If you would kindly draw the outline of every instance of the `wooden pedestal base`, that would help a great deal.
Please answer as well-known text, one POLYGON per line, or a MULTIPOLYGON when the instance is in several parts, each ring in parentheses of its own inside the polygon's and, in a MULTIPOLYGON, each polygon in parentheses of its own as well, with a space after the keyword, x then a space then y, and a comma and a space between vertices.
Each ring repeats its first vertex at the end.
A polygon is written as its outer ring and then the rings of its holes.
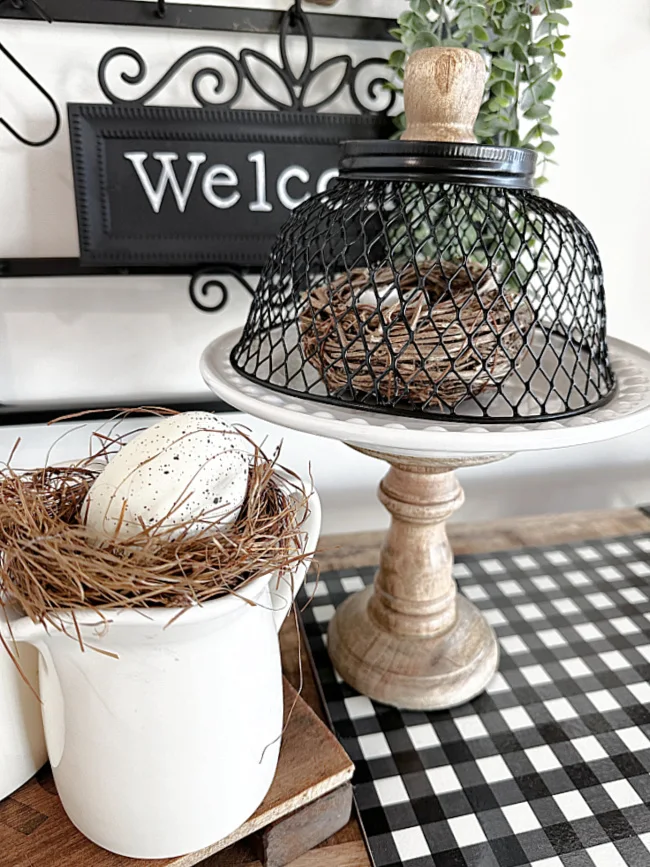
POLYGON ((339 607, 329 626, 328 648, 335 668, 347 683, 374 700, 405 709, 439 710, 465 703, 483 691, 498 668, 499 651, 495 633, 473 604, 458 594, 452 575, 453 558, 444 523, 462 504, 464 495, 453 471, 459 467, 487 463, 501 459, 506 455, 436 459, 403 457, 358 448, 365 454, 388 461, 392 467, 381 483, 378 496, 393 518, 381 551, 380 564, 373 587, 352 596, 339 607))

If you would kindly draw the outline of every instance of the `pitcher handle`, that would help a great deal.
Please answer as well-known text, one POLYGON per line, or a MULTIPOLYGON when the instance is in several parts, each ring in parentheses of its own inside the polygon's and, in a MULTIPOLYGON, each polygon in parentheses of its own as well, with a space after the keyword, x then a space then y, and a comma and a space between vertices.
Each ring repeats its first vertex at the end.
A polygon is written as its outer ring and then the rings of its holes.
POLYGON ((314 489, 309 498, 309 513, 302 525, 302 530, 305 535, 305 551, 308 556, 300 563, 293 576, 293 586, 289 589, 287 581, 276 587, 272 587, 272 597, 281 597, 283 603, 279 606, 274 606, 273 614, 276 628, 278 632, 284 622, 299 591, 303 584, 318 544, 321 525, 321 507, 319 497, 314 489))
MULTIPOLYGON (((0 615, 0 633, 9 646, 13 643, 25 643, 34 647, 39 652, 39 690, 42 708, 47 710, 43 714, 43 722, 48 755, 52 767, 57 767, 63 754, 65 739, 65 717, 63 693, 52 655, 47 643, 47 629, 40 623, 35 623, 26 615, 9 623, 0 615)), ((7 651, 0 645, 0 654, 7 651)))

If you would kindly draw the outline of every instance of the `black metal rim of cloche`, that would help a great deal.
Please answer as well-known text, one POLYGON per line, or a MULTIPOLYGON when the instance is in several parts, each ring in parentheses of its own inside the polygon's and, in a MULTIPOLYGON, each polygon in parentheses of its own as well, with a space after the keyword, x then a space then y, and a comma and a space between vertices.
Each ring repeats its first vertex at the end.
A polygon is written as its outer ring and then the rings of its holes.
POLYGON ((536 161, 536 153, 529 149, 466 143, 383 140, 351 140, 342 142, 339 169, 341 177, 349 179, 397 181, 423 181, 439 183, 451 183, 528 190, 533 190, 536 161))

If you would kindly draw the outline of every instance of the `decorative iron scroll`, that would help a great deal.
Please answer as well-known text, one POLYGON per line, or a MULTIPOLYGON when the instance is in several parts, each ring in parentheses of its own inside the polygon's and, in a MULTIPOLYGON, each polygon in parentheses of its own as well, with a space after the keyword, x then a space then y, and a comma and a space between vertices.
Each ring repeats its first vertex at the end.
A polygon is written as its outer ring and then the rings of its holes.
POLYGON ((202 268, 191 275, 189 286, 189 295, 192 302, 200 311, 213 313, 217 312, 225 307, 229 299, 228 289, 222 279, 222 275, 229 275, 235 278, 249 294, 253 295, 254 290, 246 276, 237 269, 221 266, 216 266, 208 268, 202 268), (212 293, 215 289, 218 293, 215 297, 212 293))
MULTIPOLYGON (((218 46, 195 47, 176 59, 156 81, 150 75, 144 56, 131 47, 114 47, 103 56, 98 67, 99 87, 111 106, 71 106, 70 111, 101 115, 111 142, 73 143, 74 162, 78 166, 81 154, 86 153, 91 175, 101 168, 90 165, 102 148, 112 148, 132 119, 132 137, 138 139, 140 152, 149 152, 142 129, 150 128, 157 141, 174 134, 180 165, 186 165, 185 143, 191 150, 209 153, 209 145, 199 147, 204 118, 209 140, 223 141, 210 158, 236 166, 237 177, 242 178, 241 168, 235 165, 232 148, 259 140, 259 152, 250 152, 249 159, 261 159, 264 183, 291 163, 298 139, 308 148, 320 143, 321 154, 310 167, 312 178, 321 176, 326 161, 321 146, 328 141, 332 147, 330 169, 336 165, 336 148, 340 138, 383 137, 390 134, 388 115, 396 100, 395 92, 384 87, 390 76, 383 57, 366 58, 357 63, 346 53, 315 63, 314 38, 310 20, 298 0, 282 15, 279 30, 279 62, 248 46, 235 53, 218 46), (199 59, 204 63, 189 76, 188 87, 198 108, 184 109, 150 105, 191 62, 199 59), (248 111, 239 109, 245 90, 253 91, 271 111, 248 111), (354 105, 355 114, 343 115, 327 111, 342 94, 354 105), (261 151, 279 141, 286 141, 286 157, 261 155, 261 151), (174 111, 176 118, 194 118, 192 129, 166 124, 174 111), (110 126, 118 116, 122 133, 110 126), (243 134, 254 119, 256 131, 243 134), (280 128, 288 133, 280 138, 280 128)), ((157 262, 165 264, 165 256, 172 257, 172 238, 199 236, 198 225, 211 227, 202 249, 186 248, 185 261, 204 263, 190 278, 189 292, 192 302, 204 312, 218 312, 228 303, 228 291, 223 281, 214 276, 218 271, 235 277, 250 292, 251 288, 243 274, 261 268, 267 243, 260 234, 271 230, 269 214, 255 214, 258 237, 250 249, 243 239, 249 233, 241 205, 231 210, 196 216, 193 192, 180 227, 168 216, 156 214, 160 251, 153 254, 157 262), (222 225, 227 213, 227 227, 238 237, 228 244, 222 225), (222 265, 214 266, 205 261, 211 251, 222 265)), ((121 219, 122 237, 116 229, 117 243, 95 231, 92 244, 88 224, 81 237, 82 261, 99 263, 118 260, 125 241, 135 263, 140 255, 143 233, 131 236, 134 229, 121 219)), ((135 221, 138 211, 131 176, 115 177, 115 163, 102 157, 104 173, 113 165, 111 179, 102 181, 98 196, 77 190, 82 216, 101 200, 102 213, 109 214, 115 226, 120 225, 119 207, 111 207, 109 188, 118 189, 135 207, 127 209, 135 221)), ((149 163, 152 179, 160 167, 149 163)), ((71 130, 81 130, 71 114, 71 130)), ((177 251, 168 263, 182 261, 177 251)), ((267 201, 263 211, 273 210, 267 201)))
POLYGON ((99 86, 107 99, 115 105, 145 105, 161 92, 190 60, 203 56, 213 58, 212 63, 193 73, 190 86, 193 97, 200 106, 230 108, 236 106, 247 83, 268 105, 279 110, 316 112, 331 104, 346 88, 358 112, 366 114, 386 114, 395 104, 396 93, 383 88, 389 77, 384 58, 368 58, 355 64, 349 55, 337 55, 313 66, 314 38, 308 17, 298 3, 283 14, 279 34, 280 64, 258 51, 247 48, 242 49, 238 56, 220 47, 208 46, 192 49, 177 59, 161 77, 139 96, 125 99, 114 92, 107 80, 108 67, 118 58, 135 61, 135 72, 121 71, 120 80, 131 86, 138 86, 147 79, 148 69, 142 54, 131 48, 119 46, 107 52, 101 60, 98 69, 99 86), (297 72, 289 59, 288 44, 290 36, 303 38, 305 43, 304 64, 297 72), (332 75, 332 84, 326 96, 309 103, 310 94, 327 75, 332 75), (268 90, 262 79, 272 80, 281 85, 285 99, 280 99, 268 90), (382 72, 364 83, 366 70, 374 66, 384 66, 382 72), (206 95, 205 82, 212 79, 210 95, 206 95), (230 87, 225 77, 228 72, 230 77, 230 87))

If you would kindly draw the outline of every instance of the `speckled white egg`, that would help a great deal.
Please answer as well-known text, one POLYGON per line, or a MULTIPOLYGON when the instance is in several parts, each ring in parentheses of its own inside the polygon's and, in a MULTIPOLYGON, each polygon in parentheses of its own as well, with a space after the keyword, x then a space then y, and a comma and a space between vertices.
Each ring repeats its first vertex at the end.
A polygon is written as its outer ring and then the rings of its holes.
POLYGON ((195 534, 209 526, 225 527, 236 519, 245 500, 249 468, 249 455, 244 438, 219 418, 207 412, 189 412, 165 418, 131 440, 111 459, 89 490, 82 511, 87 527, 100 535, 107 535, 124 540, 142 532, 143 526, 172 538, 186 532, 187 522, 192 522, 189 533, 195 534))

